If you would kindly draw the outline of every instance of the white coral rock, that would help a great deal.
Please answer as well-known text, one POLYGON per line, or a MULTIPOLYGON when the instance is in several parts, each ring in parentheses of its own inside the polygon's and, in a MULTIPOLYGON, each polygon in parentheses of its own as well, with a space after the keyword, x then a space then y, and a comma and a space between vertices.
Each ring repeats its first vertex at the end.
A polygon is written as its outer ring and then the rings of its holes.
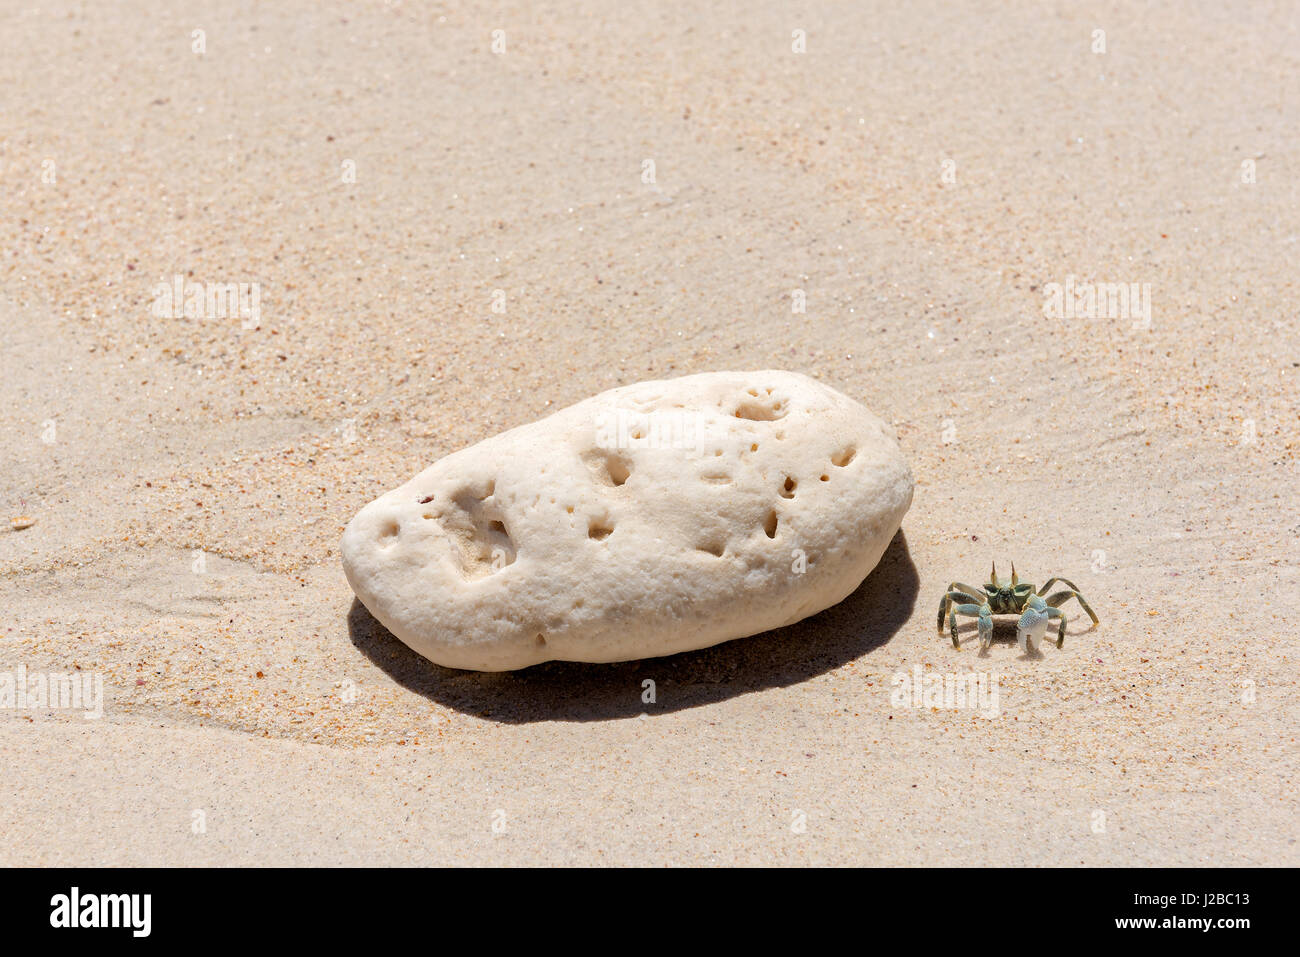
POLYGON ((398 638, 433 662, 456 668, 493 671, 517 669, 549 660, 608 662, 674 654, 790 624, 837 603, 855 590, 888 547, 912 499, 913 479, 892 431, 861 404, 803 375, 780 371, 708 373, 617 388, 447 456, 361 510, 345 529, 341 548, 347 579, 363 605, 398 638))

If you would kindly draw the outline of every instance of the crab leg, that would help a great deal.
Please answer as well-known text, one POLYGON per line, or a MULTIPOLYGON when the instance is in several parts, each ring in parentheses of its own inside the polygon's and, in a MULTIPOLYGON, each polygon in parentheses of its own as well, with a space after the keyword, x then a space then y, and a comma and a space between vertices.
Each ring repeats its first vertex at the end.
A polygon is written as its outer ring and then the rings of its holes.
POLYGON ((1059 617, 1060 622, 1057 645, 1058 649, 1063 647, 1066 625, 1067 621, 1066 616, 1060 609, 1050 605, 1043 610, 1043 613, 1047 615, 1049 619, 1059 617))
POLYGON ((981 605, 979 612, 978 627, 981 651, 986 652, 991 644, 993 629, 993 621, 991 608, 987 601, 981 605))
POLYGON ((948 586, 945 594, 941 600, 938 618, 938 633, 942 634, 944 620, 950 602, 965 599, 982 603, 984 598, 980 591, 960 582, 952 582, 948 586))
POLYGON ((1076 598, 1084 610, 1090 617, 1094 625, 1099 623, 1098 618, 1081 594, 1071 586, 1070 590, 1062 590, 1051 595, 1046 602, 1048 606, 1057 607, 1071 597, 1076 598))
POLYGON ((979 639, 981 651, 986 650, 991 642, 993 627, 991 607, 985 602, 979 605, 971 604, 954 604, 949 614, 949 624, 953 643, 955 648, 960 648, 957 631, 956 615, 961 614, 978 618, 979 639))
POLYGON ((1041 597, 1046 595, 1052 585, 1058 582, 1064 583, 1067 587, 1076 591, 1078 590, 1077 586, 1072 582, 1063 578, 1054 576, 1047 581, 1039 590, 1037 594, 1041 597))

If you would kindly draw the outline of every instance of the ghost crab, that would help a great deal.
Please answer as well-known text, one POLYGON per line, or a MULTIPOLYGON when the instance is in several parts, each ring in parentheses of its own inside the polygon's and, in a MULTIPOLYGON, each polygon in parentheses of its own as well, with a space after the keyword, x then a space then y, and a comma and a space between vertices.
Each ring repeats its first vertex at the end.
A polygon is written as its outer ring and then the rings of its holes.
POLYGON ((1064 578, 1052 577, 1042 588, 1035 591, 1035 585, 1020 582, 1013 563, 1010 585, 1000 582, 994 564, 990 581, 980 589, 958 582, 950 583, 941 601, 938 619, 938 631, 942 635, 945 615, 947 615, 954 647, 960 649, 957 631, 956 614, 978 617, 980 653, 987 650, 992 641, 993 615, 1019 614, 1017 640, 1023 652, 1036 651, 1047 630, 1049 620, 1060 618, 1056 647, 1063 647, 1067 616, 1057 607, 1070 598, 1076 598, 1095 626, 1100 621, 1073 583, 1064 578), (1068 588, 1043 598, 1054 583, 1064 583, 1068 588))

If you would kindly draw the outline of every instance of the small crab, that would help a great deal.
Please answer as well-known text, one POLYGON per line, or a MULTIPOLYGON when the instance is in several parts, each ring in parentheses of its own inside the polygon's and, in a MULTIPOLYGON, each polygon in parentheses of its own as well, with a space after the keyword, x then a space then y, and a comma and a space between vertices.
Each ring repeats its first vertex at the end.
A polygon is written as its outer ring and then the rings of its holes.
POLYGON ((1071 581, 1054 576, 1036 593, 1034 585, 1020 582, 1013 564, 1010 585, 999 582, 994 563, 990 582, 985 584, 982 590, 959 582, 950 583, 939 607, 938 630, 942 635, 945 615, 947 615, 954 647, 959 649, 956 614, 978 617, 979 651, 985 652, 991 644, 993 631, 993 615, 1019 614, 1017 640, 1023 652, 1035 651, 1047 630, 1049 619, 1060 618, 1057 647, 1063 647, 1067 616, 1057 607, 1070 598, 1076 598, 1095 626, 1099 619, 1071 581), (1046 598, 1042 597, 1057 581, 1067 585, 1069 590, 1060 590, 1046 598))

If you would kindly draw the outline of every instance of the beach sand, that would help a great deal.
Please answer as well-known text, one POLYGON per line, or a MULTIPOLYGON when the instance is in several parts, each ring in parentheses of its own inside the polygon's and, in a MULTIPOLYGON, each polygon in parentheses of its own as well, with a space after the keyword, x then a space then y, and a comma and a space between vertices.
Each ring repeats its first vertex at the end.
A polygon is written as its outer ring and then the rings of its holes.
POLYGON ((1284 6, 1061 4, 723 4, 712 10, 615 3, 133 2, 0 4, 0 342, 0 608, 0 673, 75 673, 103 680, 103 717, 63 708, 0 707, 0 864, 874 864, 901 865, 1300 864, 1296 843, 1299 391, 1300 24, 1284 6), (339 565, 338 536, 357 509, 442 455, 616 385, 717 369, 802 371, 860 400, 895 427, 918 481, 913 506, 880 566, 848 601, 795 626, 687 655, 614 665, 551 664, 500 676, 445 670, 409 652, 354 602, 339 565), (1095 628, 1072 602, 1065 648, 1022 657, 1008 618, 982 658, 967 619, 960 652, 934 626, 949 581, 985 582, 992 561, 1039 584, 1056 574, 1075 581, 1102 619, 1095 628), (158 285, 255 283, 258 305, 240 317, 157 315, 158 285), (1151 306, 1114 317, 1049 315, 1047 290, 1065 282, 1139 283, 1151 306), (996 679, 998 711, 916 705, 893 694, 919 665, 923 673, 996 679))

